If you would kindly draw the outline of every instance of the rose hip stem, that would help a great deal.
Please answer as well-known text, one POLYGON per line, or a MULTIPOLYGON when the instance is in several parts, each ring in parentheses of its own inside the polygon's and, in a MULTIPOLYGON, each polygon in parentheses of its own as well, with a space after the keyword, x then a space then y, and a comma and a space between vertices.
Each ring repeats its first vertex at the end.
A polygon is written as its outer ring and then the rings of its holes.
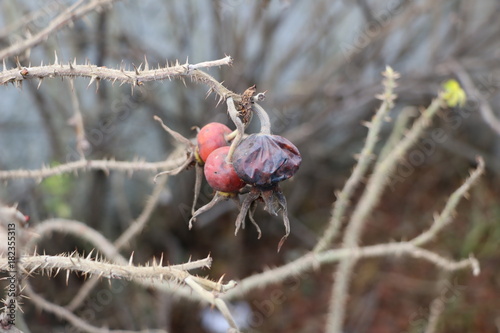
POLYGON ((226 161, 228 164, 232 164, 232 157, 235 148, 236 148, 243 137, 245 129, 245 126, 241 120, 238 116, 238 112, 236 109, 233 98, 229 97, 227 100, 228 112, 231 119, 236 127, 236 134, 231 144, 229 153, 227 154, 226 161))
POLYGON ((271 135, 271 126, 270 119, 267 113, 258 103, 254 103, 253 106, 253 110, 259 119, 261 126, 260 133, 262 134, 271 135))

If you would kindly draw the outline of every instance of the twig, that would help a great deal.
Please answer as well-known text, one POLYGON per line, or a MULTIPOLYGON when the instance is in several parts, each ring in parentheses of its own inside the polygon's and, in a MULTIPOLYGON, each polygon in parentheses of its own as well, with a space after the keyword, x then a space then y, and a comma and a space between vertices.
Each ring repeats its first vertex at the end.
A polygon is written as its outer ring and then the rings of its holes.
POLYGON ((74 81, 72 78, 69 82, 71 99, 73 108, 73 117, 67 122, 71 125, 74 126, 75 130, 76 142, 76 148, 79 155, 81 159, 85 159, 84 151, 88 149, 89 145, 90 145, 86 138, 84 126, 83 119, 77 94, 74 88, 74 81))
POLYGON ((411 243, 416 246, 420 246, 428 242, 436 236, 438 232, 442 230, 447 225, 452 221, 452 217, 456 207, 462 198, 465 197, 470 188, 478 179, 481 174, 483 174, 485 165, 483 160, 480 156, 478 159, 478 167, 472 172, 470 176, 450 197, 447 201, 443 210, 439 216, 435 217, 433 224, 428 230, 411 240, 411 243))
POLYGON ((118 250, 127 247, 129 242, 137 235, 142 231, 145 225, 151 216, 157 204, 161 194, 168 179, 168 177, 163 177, 155 186, 152 194, 141 213, 137 218, 114 243, 114 245, 118 250))
MULTIPOLYGON (((438 98, 434 99, 430 106, 425 110, 404 138, 385 159, 377 164, 364 192, 353 213, 353 215, 346 230, 343 241, 343 246, 347 248, 353 248, 358 246, 358 241, 361 235, 368 216, 378 202, 384 189, 388 183, 389 178, 397 164, 407 151, 417 140, 425 128, 429 126, 430 120, 439 109, 444 100, 443 94, 439 94, 438 98)), ((355 265, 356 261, 351 258, 347 258, 340 262, 335 274, 335 281, 332 293, 327 327, 327 331, 333 333, 337 333, 341 331, 345 315, 345 305, 353 269, 355 265)))
POLYGON ((500 135, 500 120, 496 117, 494 112, 491 106, 488 102, 487 99, 491 96, 491 92, 488 92, 490 96, 486 96, 479 91, 475 86, 470 76, 462 65, 455 61, 453 61, 450 66, 451 66, 452 70, 458 77, 463 85, 468 97, 476 100, 479 104, 479 110, 482 117, 486 124, 498 135, 500 135))
POLYGON ((449 260, 431 251, 417 247, 409 242, 398 242, 400 243, 382 244, 349 249, 347 248, 333 249, 318 253, 311 252, 287 264, 271 269, 259 274, 255 274, 244 279, 238 282, 238 286, 221 296, 223 299, 228 300, 239 297, 256 289, 264 288, 272 284, 282 282, 286 279, 291 277, 295 278, 302 277, 305 272, 315 269, 323 265, 337 262, 348 258, 357 260, 362 259, 390 256, 394 256, 398 257, 405 256, 427 261, 433 264, 442 270, 451 272, 467 268, 470 268, 475 276, 478 272, 479 262, 472 257, 458 261, 449 260))
MULTIPOLYGON (((27 28, 30 23, 36 20, 41 17, 50 15, 46 7, 42 7, 42 8, 35 11, 31 11, 25 15, 21 17, 16 17, 14 21, 11 24, 0 29, 0 39, 4 39, 8 37, 14 35, 15 31, 23 27, 27 28)), ((64 8, 62 3, 52 3, 59 8, 64 8)))
POLYGON ((341 192, 337 194, 337 199, 334 204, 332 210, 332 216, 329 222, 326 230, 314 249, 314 252, 320 252, 326 249, 332 242, 340 229, 343 217, 355 190, 366 173, 370 164, 373 159, 373 150, 378 139, 378 136, 385 117, 394 104, 394 99, 397 97, 392 93, 396 85, 395 81, 400 76, 388 66, 383 74, 386 79, 383 84, 385 88, 384 93, 381 97, 383 102, 375 114, 371 122, 367 126, 369 129, 365 145, 362 150, 357 163, 354 169, 341 192))
POLYGON ((444 294, 443 289, 445 290, 447 284, 449 280, 449 272, 442 272, 439 281, 437 285, 439 294, 432 302, 430 306, 430 311, 428 319, 428 323, 424 333, 435 333, 436 331, 440 316, 441 316, 445 309, 445 303, 443 299, 444 294))
POLYGON ((416 116, 418 111, 416 107, 410 106, 402 109, 400 113, 397 117, 390 135, 380 152, 378 160, 380 161, 384 160, 387 156, 401 140, 405 133, 408 127, 408 124, 411 118, 416 116))
MULTIPOLYGON (((85 0, 80 0, 75 3, 49 22, 51 23, 40 32, 28 38, 2 50, 0 50, 0 60, 15 55, 19 54, 26 50, 31 48, 47 39, 51 34, 69 24, 75 20, 85 16, 86 14, 99 8, 103 8, 110 5, 117 0, 94 0, 87 4, 77 9, 85 0)), ((0 82, 2 82, 1 78, 0 82)))

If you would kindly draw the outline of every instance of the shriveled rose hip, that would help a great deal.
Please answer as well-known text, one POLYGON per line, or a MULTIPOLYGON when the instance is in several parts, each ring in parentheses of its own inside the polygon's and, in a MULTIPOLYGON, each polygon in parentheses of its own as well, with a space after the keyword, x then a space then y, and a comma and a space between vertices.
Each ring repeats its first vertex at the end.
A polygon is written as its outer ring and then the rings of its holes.
POLYGON ((301 156, 296 146, 283 137, 277 135, 259 134, 250 135, 240 143, 234 152, 232 160, 234 168, 239 177, 247 183, 255 186, 270 187, 293 176, 298 169, 301 163, 301 156))
POLYGON ((226 162, 226 157, 230 148, 229 146, 224 146, 213 151, 208 157, 205 163, 204 169, 204 173, 207 181, 210 186, 217 191, 221 192, 232 193, 236 192, 242 188, 245 184, 238 176, 232 165, 226 162))
POLYGON ((227 126, 221 123, 213 122, 206 125, 198 132, 197 137, 197 152, 202 161, 205 162, 210 154, 216 149, 225 146, 229 145, 225 137, 232 132, 227 126))

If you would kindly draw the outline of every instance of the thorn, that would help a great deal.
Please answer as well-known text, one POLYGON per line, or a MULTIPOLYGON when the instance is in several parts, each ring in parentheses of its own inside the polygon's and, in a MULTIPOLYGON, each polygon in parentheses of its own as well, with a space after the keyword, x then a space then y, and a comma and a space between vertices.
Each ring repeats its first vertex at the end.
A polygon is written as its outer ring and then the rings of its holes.
POLYGON ((129 264, 128 262, 129 266, 132 266, 133 257, 134 255, 134 251, 133 251, 129 259, 129 264))
POLYGON ((163 258, 164 256, 162 251, 159 263, 159 266, 162 267, 163 265, 163 258))
POLYGON ((71 271, 67 270, 66 279, 66 286, 68 286, 69 276, 70 272, 71 271))
POLYGON ((54 65, 58 65, 58 59, 57 52, 58 51, 54 50, 55 60, 54 61, 54 65))
POLYGON ((87 88, 91 86, 90 85, 97 79, 97 76, 93 75, 90 80, 89 84, 88 84, 87 88))
POLYGON ((136 75, 140 75, 140 69, 142 65, 143 64, 139 65, 139 69, 135 64, 132 64, 134 68, 136 75))
POLYGON ((86 258, 87 260, 90 259, 92 254, 94 250, 94 247, 89 253, 86 258))
POLYGON ((149 66, 146 55, 144 57, 144 70, 147 71, 149 70, 149 66))
POLYGON ((20 65, 19 57, 16 57, 16 63, 17 69, 21 70, 22 68, 21 63, 20 65))
POLYGON ((4 72, 6 69, 6 64, 5 57, 2 61, 3 69, 4 72))

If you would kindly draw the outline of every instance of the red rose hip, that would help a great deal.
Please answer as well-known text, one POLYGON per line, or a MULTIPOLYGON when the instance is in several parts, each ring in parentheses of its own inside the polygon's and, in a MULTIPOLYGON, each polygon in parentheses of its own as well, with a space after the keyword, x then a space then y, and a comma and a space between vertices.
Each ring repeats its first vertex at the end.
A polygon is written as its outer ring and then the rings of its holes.
POLYGON ((230 149, 229 145, 214 150, 208 157, 205 163, 204 169, 204 173, 207 181, 210 186, 217 191, 221 192, 232 193, 236 192, 242 188, 245 184, 236 173, 232 165, 226 162, 226 157, 230 149))
POLYGON ((197 137, 198 146, 197 147, 199 156, 204 163, 210 154, 212 152, 216 149, 224 146, 228 146, 228 143, 225 137, 232 132, 227 126, 221 123, 213 122, 206 125, 198 132, 197 137))

